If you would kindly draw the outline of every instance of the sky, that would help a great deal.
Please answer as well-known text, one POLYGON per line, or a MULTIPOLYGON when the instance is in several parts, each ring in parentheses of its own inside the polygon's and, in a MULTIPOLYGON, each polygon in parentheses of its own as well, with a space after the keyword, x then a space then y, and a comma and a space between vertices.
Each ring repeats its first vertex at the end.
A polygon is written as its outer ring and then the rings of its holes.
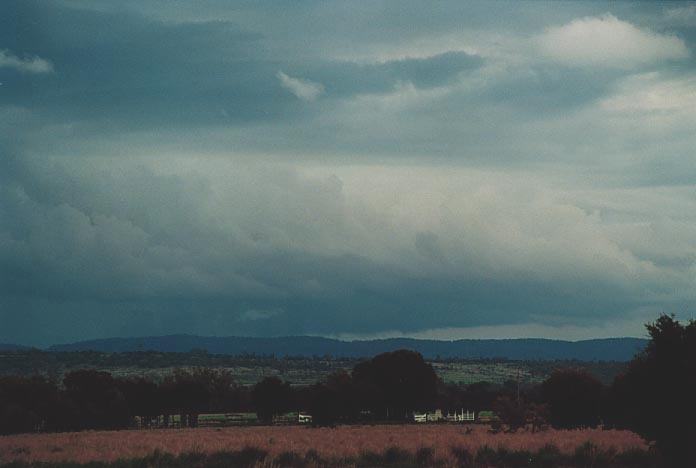
POLYGON ((226 336, 322 335, 346 339, 403 336, 443 339, 529 337, 572 339, 645 335, 643 324, 666 312, 688 320, 696 308, 696 3, 685 2, 319 1, 7 1, 0 2, 0 341, 38 346, 95 338, 183 333, 226 336))

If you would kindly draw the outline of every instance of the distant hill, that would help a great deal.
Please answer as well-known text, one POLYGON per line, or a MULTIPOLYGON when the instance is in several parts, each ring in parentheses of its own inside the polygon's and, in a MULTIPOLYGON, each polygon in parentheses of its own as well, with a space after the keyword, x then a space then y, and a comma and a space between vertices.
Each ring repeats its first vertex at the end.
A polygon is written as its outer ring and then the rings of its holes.
POLYGON ((251 337, 205 337, 190 335, 171 335, 152 337, 98 339, 51 346, 49 351, 80 351, 121 352, 144 351, 175 352, 188 352, 194 349, 200 349, 215 354, 239 355, 246 354, 285 356, 318 356, 329 355, 337 357, 369 357, 383 352, 406 348, 418 351, 427 358, 491 359, 496 358, 519 360, 539 360, 628 361, 647 344, 647 340, 638 338, 618 338, 585 340, 576 342, 545 339, 530 339, 478 340, 470 339, 449 341, 402 338, 358 341, 343 341, 329 338, 300 336, 267 338, 251 337))
POLYGON ((9 351, 14 351, 27 350, 32 349, 29 347, 20 345, 4 343, 0 343, 0 352, 9 351))

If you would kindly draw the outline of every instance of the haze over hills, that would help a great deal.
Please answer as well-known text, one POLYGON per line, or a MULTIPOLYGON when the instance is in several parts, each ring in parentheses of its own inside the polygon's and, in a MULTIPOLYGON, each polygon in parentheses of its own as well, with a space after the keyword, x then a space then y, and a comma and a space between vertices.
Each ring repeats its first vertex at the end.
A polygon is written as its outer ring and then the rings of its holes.
POLYGON ((518 360, 564 360, 573 359, 587 361, 599 360, 612 361, 628 361, 647 344, 647 340, 639 338, 625 338, 593 339, 573 342, 547 339, 467 339, 448 341, 401 338, 349 341, 307 336, 262 338, 258 337, 207 337, 191 335, 170 335, 164 336, 99 339, 51 346, 49 351, 76 351, 127 352, 139 351, 188 352, 194 349, 201 349, 210 353, 231 355, 248 354, 286 356, 316 356, 329 355, 337 357, 369 357, 383 352, 406 348, 418 351, 427 358, 448 358, 481 359, 500 358, 518 360))
POLYGON ((26 346, 7 343, 0 343, 0 352, 5 351, 14 351, 27 350, 32 348, 26 346))

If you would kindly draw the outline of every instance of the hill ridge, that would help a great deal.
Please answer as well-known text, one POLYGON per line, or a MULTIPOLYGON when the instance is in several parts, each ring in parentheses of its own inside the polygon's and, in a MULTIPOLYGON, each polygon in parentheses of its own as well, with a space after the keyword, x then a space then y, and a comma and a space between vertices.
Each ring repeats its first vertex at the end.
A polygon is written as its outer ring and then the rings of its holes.
POLYGON ((215 354, 249 354, 287 356, 315 356, 330 355, 338 357, 367 357, 401 348, 413 349, 428 358, 468 358, 475 359, 498 358, 524 360, 548 360, 571 359, 590 361, 628 361, 648 343, 646 339, 625 337, 592 339, 573 341, 539 338, 435 340, 408 338, 392 338, 344 341, 339 339, 316 336, 291 336, 279 337, 201 336, 189 334, 177 334, 145 337, 122 337, 88 340, 50 346, 48 351, 81 351, 120 352, 145 351, 176 352, 188 352, 194 349, 200 349, 215 354))

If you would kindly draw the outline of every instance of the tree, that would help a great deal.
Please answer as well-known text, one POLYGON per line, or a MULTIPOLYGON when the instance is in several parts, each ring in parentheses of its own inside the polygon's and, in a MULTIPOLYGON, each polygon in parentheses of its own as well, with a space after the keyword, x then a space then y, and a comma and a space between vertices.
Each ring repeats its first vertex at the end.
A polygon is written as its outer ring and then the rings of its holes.
POLYGON ((313 424, 320 426, 330 426, 339 421, 347 421, 356 418, 359 412, 359 408, 354 393, 354 388, 351 375, 344 371, 339 371, 328 376, 325 381, 312 386, 310 390, 310 401, 309 410, 313 417, 313 424))
POLYGON ((252 391, 252 400, 258 416, 259 420, 268 423, 272 422, 273 417, 286 412, 292 407, 293 399, 293 393, 289 383, 283 381, 276 377, 266 377, 255 385, 252 391))
POLYGON ((527 406, 521 401, 514 400, 508 396, 501 396, 493 403, 493 408, 501 423, 507 425, 509 429, 513 432, 525 426, 527 421, 527 406))
POLYGON ((207 397, 202 406, 202 411, 213 412, 218 412, 229 411, 233 409, 236 403, 238 388, 233 376, 228 370, 222 370, 199 367, 192 370, 190 373, 191 378, 196 381, 205 388, 207 397))
POLYGON ((182 425, 193 427, 197 426, 199 414, 211 411, 223 411, 228 409, 232 406, 237 387, 229 371, 221 371, 204 368, 195 368, 191 370, 177 369, 163 381, 160 389, 167 415, 179 413, 182 425))
POLYGON ((156 382, 140 377, 134 377, 132 378, 122 379, 117 382, 118 387, 125 398, 130 411, 131 415, 140 417, 143 425, 149 427, 152 419, 162 413, 162 403, 156 382))
POLYGON ((72 429, 113 429, 129 427, 131 421, 131 417, 127 402, 110 373, 93 370, 79 370, 67 373, 63 380, 63 385, 65 389, 65 397, 69 400, 67 404, 71 409, 67 411, 71 415, 69 424, 72 429))
POLYGON ((0 434, 7 434, 23 432, 32 432, 51 428, 57 419, 56 415, 59 410, 59 394, 56 385, 42 377, 1 377, 0 382, 0 434))
POLYGON ((600 381, 590 374, 584 371, 576 369, 563 369, 554 371, 551 375, 542 385, 542 398, 548 405, 550 423, 557 428, 596 427, 600 421, 600 415, 603 387, 600 381))
POLYGON ((626 372, 615 379, 610 392, 611 412, 611 421, 614 426, 632 429, 647 439, 654 441, 671 466, 696 467, 696 458, 692 445, 696 437, 696 345, 696 324, 693 320, 684 326, 672 316, 662 315, 653 323, 646 325, 651 339, 645 350, 634 358, 626 372))
POLYGON ((490 410, 497 397, 500 392, 495 390, 493 386, 490 382, 477 382, 467 386, 462 396, 462 400, 468 408, 470 408, 476 411, 486 410, 490 410))
POLYGON ((377 355, 373 359, 357 364, 353 370, 352 375, 356 390, 360 396, 361 403, 377 414, 382 415, 390 419, 405 419, 411 411, 430 408, 437 399, 438 378, 431 365, 425 362, 423 358, 419 353, 407 350, 398 350, 377 355))

